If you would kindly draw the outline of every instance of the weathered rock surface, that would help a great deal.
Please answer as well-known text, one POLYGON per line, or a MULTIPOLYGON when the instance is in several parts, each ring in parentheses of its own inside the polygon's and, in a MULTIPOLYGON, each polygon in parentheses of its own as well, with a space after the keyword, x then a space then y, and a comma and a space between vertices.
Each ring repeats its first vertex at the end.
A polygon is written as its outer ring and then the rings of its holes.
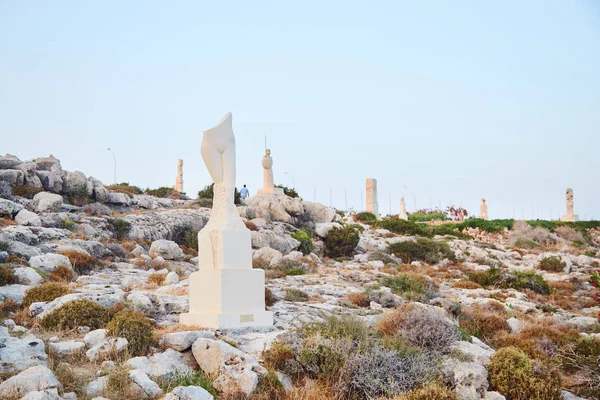
POLYGON ((0 383, 0 398, 8 398, 13 395, 22 396, 30 392, 48 390, 46 389, 58 388, 60 384, 50 369, 43 365, 39 365, 30 368, 0 383))

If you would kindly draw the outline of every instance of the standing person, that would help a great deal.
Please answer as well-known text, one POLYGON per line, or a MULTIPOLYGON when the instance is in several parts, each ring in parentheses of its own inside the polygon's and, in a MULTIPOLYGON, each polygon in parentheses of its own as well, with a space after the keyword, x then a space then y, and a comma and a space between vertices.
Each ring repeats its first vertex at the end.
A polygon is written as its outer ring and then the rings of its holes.
POLYGON ((242 189, 240 190, 241 198, 244 199, 248 197, 249 197, 249 191, 246 186, 245 184, 244 184, 242 189))

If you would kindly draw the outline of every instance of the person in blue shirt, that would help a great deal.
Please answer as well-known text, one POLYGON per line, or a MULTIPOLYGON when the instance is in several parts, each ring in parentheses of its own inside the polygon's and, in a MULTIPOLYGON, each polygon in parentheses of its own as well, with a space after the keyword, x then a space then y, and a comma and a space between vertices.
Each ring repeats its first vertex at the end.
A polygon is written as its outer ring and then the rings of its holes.
POLYGON ((245 184, 244 184, 242 189, 240 190, 241 198, 244 199, 248 197, 249 197, 249 191, 246 186, 245 184))

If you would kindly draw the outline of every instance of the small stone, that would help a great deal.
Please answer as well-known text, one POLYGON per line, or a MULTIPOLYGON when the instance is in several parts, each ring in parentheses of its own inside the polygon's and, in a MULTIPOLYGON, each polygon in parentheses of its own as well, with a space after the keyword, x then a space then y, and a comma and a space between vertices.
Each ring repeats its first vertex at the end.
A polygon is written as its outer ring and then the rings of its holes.
POLYGON ((201 387, 197 386, 179 386, 175 388, 162 399, 165 400, 213 400, 213 396, 207 391, 201 387))

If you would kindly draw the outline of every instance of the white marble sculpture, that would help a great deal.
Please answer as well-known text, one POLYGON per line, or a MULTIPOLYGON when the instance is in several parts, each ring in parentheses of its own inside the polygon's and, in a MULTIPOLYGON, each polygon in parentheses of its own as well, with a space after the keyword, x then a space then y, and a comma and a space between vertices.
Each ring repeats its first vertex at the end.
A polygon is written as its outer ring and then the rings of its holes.
POLYGON ((574 193, 572 189, 568 188, 566 191, 566 206, 567 210, 565 215, 562 217, 562 221, 568 222, 572 222, 577 221, 579 220, 578 216, 574 214, 574 193))
POLYGON ((180 315, 180 322, 185 325, 195 325, 208 328, 231 328, 249 326, 271 326, 273 322, 272 312, 265 311, 264 289, 264 270, 252 268, 251 235, 239 215, 234 202, 236 163, 235 138, 232 129, 232 116, 229 112, 215 127, 204 132, 201 148, 201 153, 210 175, 214 182, 214 193, 212 213, 208 223, 198 234, 199 271, 192 273, 189 279, 189 312, 180 315))
POLYGON ((266 149, 265 154, 262 159, 263 175, 263 188, 258 190, 258 195, 283 195, 284 193, 282 188, 276 188, 274 184, 274 178, 272 166, 273 166, 273 162, 270 149, 266 149))
POLYGON ((178 159, 177 168, 177 172, 176 183, 174 188, 177 192, 182 193, 183 193, 183 161, 182 159, 178 159))
POLYGON ((406 207, 404 198, 402 197, 400 200, 400 209, 399 218, 404 220, 408 220, 408 217, 406 211, 406 207))
POLYGON ((488 220, 488 207, 486 203, 486 199, 482 197, 482 201, 480 207, 480 218, 484 220, 488 220))
POLYGON ((377 192, 377 180, 373 178, 368 178, 366 181, 366 211, 374 214, 379 219, 378 201, 377 192))

